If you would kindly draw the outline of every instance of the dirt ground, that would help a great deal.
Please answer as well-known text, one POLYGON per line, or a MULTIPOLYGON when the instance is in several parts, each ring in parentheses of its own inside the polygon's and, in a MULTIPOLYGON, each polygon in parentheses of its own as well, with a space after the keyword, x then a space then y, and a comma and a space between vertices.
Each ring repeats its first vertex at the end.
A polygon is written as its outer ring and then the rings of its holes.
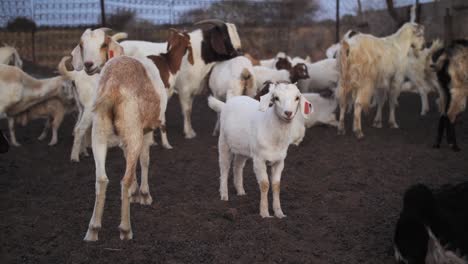
MULTIPOLYGON (((34 122, 25 128, 17 128, 18 140, 24 145, 0 156, 0 263, 322 263, 326 264, 337 263, 394 263, 392 245, 393 230, 401 205, 402 194, 409 185, 420 182, 436 187, 449 183, 458 183, 467 179, 468 125, 466 115, 456 129, 462 151, 454 154, 446 145, 440 150, 433 150, 430 146, 433 141, 438 116, 434 108, 427 117, 419 117, 420 102, 418 95, 402 95, 397 114, 401 129, 376 129, 369 127, 373 111, 363 119, 365 138, 359 141, 351 133, 350 126, 346 136, 338 136, 335 128, 317 127, 310 129, 300 147, 290 146, 283 174, 281 200, 286 219, 262 219, 259 215, 259 192, 250 160, 244 171, 245 186, 248 196, 237 197, 230 179, 230 202, 220 201, 218 190, 217 138, 210 136, 216 116, 207 106, 204 98, 198 98, 194 103, 193 123, 198 136, 191 140, 184 139, 182 133, 182 121, 177 97, 171 99, 167 113, 169 138, 175 149, 166 151, 160 145, 152 147, 149 183, 154 202, 151 206, 132 205, 131 214, 134 237, 132 241, 120 241, 118 229, 120 213, 120 179, 124 171, 123 153, 118 149, 110 149, 107 161, 109 183, 102 229, 97 243, 84 243, 83 239, 91 216, 95 198, 93 157, 82 158, 81 163, 71 163, 69 159, 73 138, 71 134, 75 117, 68 116, 59 133, 59 144, 53 147, 36 139, 42 128, 43 121, 34 122), (234 209, 238 212, 232 217, 227 217, 227 212, 234 209)), ((5 131, 7 122, 2 121, 0 128, 5 131)))

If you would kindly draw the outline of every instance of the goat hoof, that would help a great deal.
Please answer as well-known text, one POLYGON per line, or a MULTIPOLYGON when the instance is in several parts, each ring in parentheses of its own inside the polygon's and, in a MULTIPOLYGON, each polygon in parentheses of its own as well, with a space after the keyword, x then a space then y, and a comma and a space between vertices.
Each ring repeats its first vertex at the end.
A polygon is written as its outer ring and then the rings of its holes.
POLYGON ((84 241, 93 242, 98 240, 98 233, 101 227, 99 226, 98 228, 97 226, 95 227, 89 226, 89 227, 85 236, 84 241))
POLYGON ((137 192, 133 193, 132 193, 129 199, 130 203, 141 203, 141 197, 139 193, 137 192))
POLYGON ((282 211, 280 212, 275 212, 275 217, 279 218, 280 219, 287 217, 286 216, 282 211))
POLYGON ((228 201, 228 195, 227 194, 225 195, 221 194, 221 200, 224 201, 228 201))
POLYGON ((173 149, 173 148, 170 144, 166 143, 168 144, 163 144, 163 147, 166 149, 173 149))
POLYGON ((397 123, 390 123, 389 126, 391 128, 398 129, 399 127, 397 123))
POLYGON ((378 128, 382 128, 382 122, 380 121, 374 121, 373 123, 373 127, 378 128))
POLYGON ((125 228, 119 227, 120 233, 120 239, 123 240, 129 240, 133 239, 133 234, 131 228, 125 228))
POLYGON ((195 131, 192 130, 192 131, 185 133, 185 138, 187 139, 191 139, 196 137, 196 135, 195 131))
POLYGON ((246 194, 245 190, 240 190, 242 191, 238 191, 237 194, 239 196, 245 196, 246 194))
POLYGON ((263 218, 272 218, 272 216, 268 213, 270 212, 264 212, 262 213, 261 211, 260 216, 263 218))
POLYGON ((345 135, 346 133, 344 129, 338 129, 338 133, 337 131, 338 135, 345 135))
POLYGON ((51 142, 47 145, 52 146, 53 146, 57 144, 57 142, 51 142))
POLYGON ((141 193, 140 196, 140 201, 139 201, 141 205, 150 205, 152 204, 153 200, 150 194, 148 193, 141 193))
POLYGON ((37 138, 40 142, 41 141, 44 140, 46 136, 42 136, 42 135, 37 138))
POLYGON ((21 147, 21 144, 17 143, 12 143, 13 146, 17 147, 21 147))
POLYGON ((364 136, 363 132, 360 130, 356 131, 354 131, 355 135, 357 139, 362 139, 364 136))

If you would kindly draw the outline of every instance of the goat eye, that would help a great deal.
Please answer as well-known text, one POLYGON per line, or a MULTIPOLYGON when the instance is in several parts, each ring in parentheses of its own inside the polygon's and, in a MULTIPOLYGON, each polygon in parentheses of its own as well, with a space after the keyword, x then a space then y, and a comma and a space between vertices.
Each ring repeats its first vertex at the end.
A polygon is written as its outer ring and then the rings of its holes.
POLYGON ((300 99, 298 95, 295 99, 295 101, 300 101, 298 100, 300 99))
POLYGON ((275 101, 279 101, 279 99, 276 95, 273 99, 275 101))
POLYGON ((102 44, 101 48, 107 48, 109 46, 105 43, 103 44, 102 44))

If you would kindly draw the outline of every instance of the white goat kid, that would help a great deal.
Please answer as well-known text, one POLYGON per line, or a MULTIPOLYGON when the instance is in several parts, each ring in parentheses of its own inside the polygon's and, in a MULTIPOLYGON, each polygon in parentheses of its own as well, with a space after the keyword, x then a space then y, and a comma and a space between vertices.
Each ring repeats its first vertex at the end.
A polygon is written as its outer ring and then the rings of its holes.
POLYGON ((209 106, 214 110, 221 113, 221 126, 218 147, 219 151, 220 179, 220 190, 221 200, 228 201, 228 176, 232 160, 234 155, 234 182, 238 195, 245 195, 243 184, 243 168, 247 159, 252 157, 254 169, 261 192, 260 213, 261 217, 270 217, 268 206, 268 192, 270 185, 267 170, 267 165, 271 165, 273 198, 273 208, 275 216, 279 218, 285 217, 280 204, 280 180, 290 140, 293 121, 298 111, 306 118, 309 113, 311 105, 300 92, 295 85, 281 83, 272 88, 269 93, 261 97, 259 102, 247 96, 240 96, 234 97, 224 103, 212 97, 209 98, 209 106))

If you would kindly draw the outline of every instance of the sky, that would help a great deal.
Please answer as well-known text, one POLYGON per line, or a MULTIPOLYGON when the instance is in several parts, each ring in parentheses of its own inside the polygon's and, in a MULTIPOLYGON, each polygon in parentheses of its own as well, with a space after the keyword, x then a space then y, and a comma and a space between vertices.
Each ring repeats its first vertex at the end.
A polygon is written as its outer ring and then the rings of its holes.
MULTIPOLYGON (((100 0, 0 0, 0 26, 5 26, 8 21, 18 16, 32 17, 39 26, 73 26, 95 24, 99 21, 100 13, 100 0)), ((184 12, 197 8, 206 8, 212 3, 220 0, 106 0, 106 13, 113 13, 120 9, 131 9, 136 11, 138 18, 149 20, 157 24, 171 23, 176 21, 184 12)), ((329 19, 335 19, 336 0, 319 0, 320 8, 316 15, 316 20, 329 19)), ((340 0, 340 15, 355 14, 357 9, 357 0, 340 0)), ((386 0, 361 0, 362 4, 364 10, 386 8, 386 0)), ((394 0, 397 7, 400 6, 413 4, 416 0, 394 0)), ((432 0, 420 0, 420 3, 429 2, 432 0)), ((250 0, 253 1, 263 1, 261 0, 250 0)))

